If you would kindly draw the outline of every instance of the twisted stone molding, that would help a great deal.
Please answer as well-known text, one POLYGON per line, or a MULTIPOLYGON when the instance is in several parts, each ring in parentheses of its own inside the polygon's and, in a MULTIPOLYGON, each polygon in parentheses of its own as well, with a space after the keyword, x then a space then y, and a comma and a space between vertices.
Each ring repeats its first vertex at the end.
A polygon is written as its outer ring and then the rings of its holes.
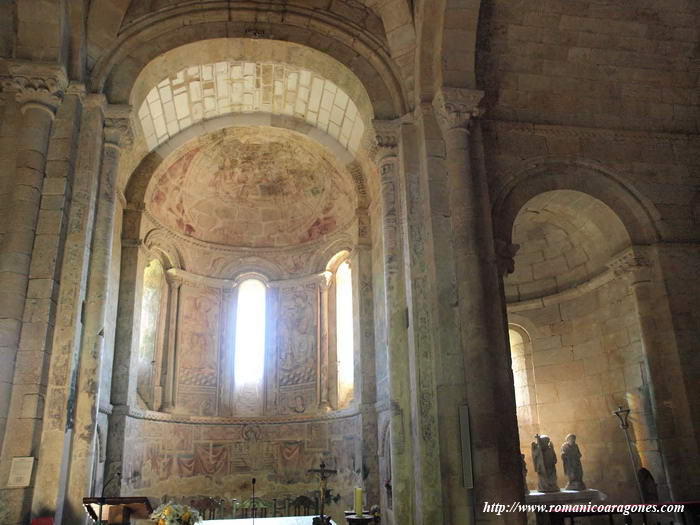
POLYGON ((36 107, 49 111, 53 116, 62 100, 68 86, 68 79, 64 69, 58 65, 15 61, 8 64, 9 75, 1 76, 0 83, 4 92, 15 93, 16 101, 21 104, 23 113, 28 107, 36 107))
POLYGON ((470 122, 472 118, 479 117, 484 111, 478 106, 484 96, 483 91, 464 88, 442 87, 435 96, 433 100, 433 106, 438 122, 443 130, 448 130, 456 128, 469 128, 470 122))

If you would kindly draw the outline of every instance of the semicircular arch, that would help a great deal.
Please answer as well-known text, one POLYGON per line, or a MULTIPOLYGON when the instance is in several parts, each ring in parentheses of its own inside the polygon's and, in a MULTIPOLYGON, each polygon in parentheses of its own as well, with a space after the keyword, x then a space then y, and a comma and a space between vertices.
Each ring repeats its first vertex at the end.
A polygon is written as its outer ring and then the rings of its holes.
POLYGON ((186 269, 183 263, 183 259, 180 252, 172 241, 171 237, 167 232, 160 228, 156 228, 149 231, 144 237, 143 245, 151 252, 157 254, 164 266, 165 270, 172 269, 186 269))
POLYGON ((320 50, 354 72, 368 92, 375 118, 393 118, 405 112, 404 91, 398 71, 383 43, 339 18, 332 20, 311 8, 293 7, 299 16, 289 16, 274 22, 261 20, 261 11, 275 11, 274 5, 254 6, 241 5, 236 7, 236 21, 231 21, 228 6, 213 4, 203 10, 201 5, 170 12, 158 12, 147 16, 130 26, 121 33, 112 47, 102 55, 93 69, 90 81, 92 89, 106 94, 110 102, 124 104, 130 100, 132 87, 143 69, 160 55, 181 46, 204 40, 222 38, 245 38, 249 33, 249 24, 254 21, 258 34, 270 36, 254 42, 276 40, 297 44, 320 50), (203 22, 192 23, 193 19, 203 22))
POLYGON ((658 241, 663 235, 658 226, 659 215, 652 203, 633 188, 619 176, 601 166, 586 162, 547 158, 531 160, 526 168, 517 173, 509 180, 496 198, 492 209, 495 233, 495 237, 509 244, 512 242, 513 228, 517 215, 526 203, 538 195, 546 192, 558 190, 572 190, 584 193, 604 203, 619 217, 626 229, 632 243, 636 245, 648 245, 658 241))

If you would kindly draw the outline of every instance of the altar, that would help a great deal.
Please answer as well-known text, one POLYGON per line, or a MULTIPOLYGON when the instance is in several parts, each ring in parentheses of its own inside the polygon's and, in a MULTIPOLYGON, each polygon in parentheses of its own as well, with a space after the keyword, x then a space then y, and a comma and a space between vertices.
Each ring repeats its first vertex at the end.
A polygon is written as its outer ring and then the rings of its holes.
MULTIPOLYGON (((293 517, 282 517, 234 519, 226 519, 206 520, 202 522, 203 524, 218 525, 252 525, 257 522, 260 525, 312 525, 314 516, 295 516, 293 517)), ((331 525, 336 525, 336 523, 331 519, 331 525)))

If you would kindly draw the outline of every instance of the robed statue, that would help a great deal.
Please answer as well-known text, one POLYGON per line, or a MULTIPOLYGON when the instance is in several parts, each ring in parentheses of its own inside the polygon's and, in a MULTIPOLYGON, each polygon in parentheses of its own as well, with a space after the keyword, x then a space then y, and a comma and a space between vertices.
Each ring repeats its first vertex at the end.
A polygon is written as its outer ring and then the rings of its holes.
POLYGON ((576 436, 573 434, 567 434, 565 442, 561 447, 561 455, 564 471, 568 481, 566 490, 571 490, 580 491, 587 489, 582 479, 583 475, 581 460, 581 453, 576 442, 576 436))
POLYGON ((555 492, 559 491, 557 480, 556 467, 557 457, 549 436, 536 434, 535 441, 531 444, 533 461, 538 478, 538 490, 542 492, 555 492))

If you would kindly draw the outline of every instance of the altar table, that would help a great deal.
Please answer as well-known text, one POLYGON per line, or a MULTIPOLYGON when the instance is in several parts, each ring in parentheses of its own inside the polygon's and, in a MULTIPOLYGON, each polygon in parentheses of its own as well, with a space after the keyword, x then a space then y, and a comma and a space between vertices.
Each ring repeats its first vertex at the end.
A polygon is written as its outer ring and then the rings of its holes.
MULTIPOLYGON (((282 517, 260 518, 255 518, 255 520, 251 518, 239 519, 226 519, 206 520, 202 522, 205 525, 253 525, 253 520, 256 524, 263 525, 312 525, 313 516, 300 516, 298 517, 282 517)), ((336 525, 334 521, 330 520, 332 525, 336 525)))

